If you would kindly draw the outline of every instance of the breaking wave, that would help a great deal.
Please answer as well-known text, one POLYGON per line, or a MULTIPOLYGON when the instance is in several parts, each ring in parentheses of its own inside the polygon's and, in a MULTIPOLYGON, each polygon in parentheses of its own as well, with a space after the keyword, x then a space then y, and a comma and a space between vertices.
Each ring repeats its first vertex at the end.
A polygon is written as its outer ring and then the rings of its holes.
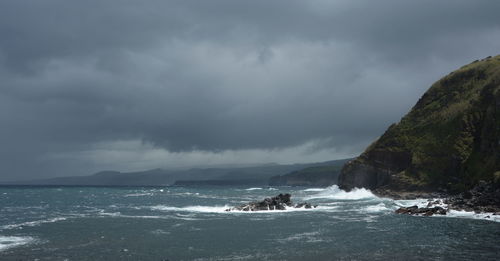
POLYGON ((12 229, 24 227, 28 226, 29 227, 37 226, 46 223, 52 223, 65 220, 68 218, 66 217, 57 217, 48 219, 33 221, 25 222, 17 224, 13 224, 7 225, 2 226, 1 229, 12 229))
POLYGON ((447 213, 447 217, 464 218, 478 219, 485 220, 499 222, 500 222, 500 215, 496 215, 493 213, 479 213, 463 211, 451 210, 447 213))
POLYGON ((303 190, 305 192, 320 192, 325 190, 325 188, 311 188, 303 190))
POLYGON ((380 204, 372 205, 362 208, 363 212, 371 213, 384 212, 392 211, 392 209, 387 207, 384 203, 378 203, 380 204))
POLYGON ((226 206, 196 206, 176 207, 160 205, 156 206, 150 207, 152 210, 156 210, 168 212, 184 212, 207 213, 227 213, 225 214, 234 213, 251 213, 255 214, 260 213, 281 213, 286 212, 309 211, 330 211, 338 208, 336 206, 319 206, 315 208, 308 209, 304 208, 295 208, 291 207, 284 210, 245 211, 237 210, 225 211, 235 206, 224 205, 226 206))
POLYGON ((379 198, 374 195, 371 191, 363 188, 356 188, 348 192, 340 189, 337 185, 333 185, 324 189, 304 190, 307 191, 314 191, 318 193, 305 197, 306 200, 315 199, 325 199, 348 200, 355 200, 371 198, 379 198))

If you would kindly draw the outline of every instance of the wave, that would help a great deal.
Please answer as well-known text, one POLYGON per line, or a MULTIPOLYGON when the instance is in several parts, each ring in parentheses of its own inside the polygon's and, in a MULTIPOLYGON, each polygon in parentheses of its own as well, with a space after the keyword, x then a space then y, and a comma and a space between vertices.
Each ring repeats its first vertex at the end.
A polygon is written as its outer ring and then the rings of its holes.
POLYGON ((232 207, 227 205, 223 206, 192 206, 180 207, 176 207, 161 205, 156 205, 158 206, 153 206, 149 208, 153 210, 166 211, 171 212, 169 211, 180 212, 190 212, 209 213, 224 213, 226 209, 232 207))
POLYGON ((262 188, 258 187, 251 187, 253 188, 244 189, 248 191, 258 190, 262 190, 262 188))
POLYGON ((9 236, 0 236, 0 252, 11 248, 20 246, 32 243, 35 241, 35 238, 31 237, 10 236, 9 236))
POLYGON ((46 223, 52 223, 65 220, 68 218, 66 217, 57 217, 48 219, 33 221, 25 222, 17 224, 3 225, 5 226, 0 227, 2 229, 12 229, 19 228, 27 226, 31 227, 40 225, 46 223))
POLYGON ((338 208, 337 206, 319 206, 315 208, 308 209, 303 207, 304 208, 296 208, 290 207, 283 210, 275 210, 253 211, 243 211, 239 210, 225 211, 234 206, 227 206, 229 205, 221 206, 196 206, 176 207, 160 205, 149 207, 153 210, 156 210, 168 212, 184 212, 207 213, 222 213, 226 214, 235 213, 249 213, 253 214, 264 213, 280 213, 287 212, 310 211, 329 211, 334 210, 338 208))
POLYGON ((445 201, 441 198, 432 198, 430 199, 424 199, 404 200, 393 200, 397 206, 402 207, 418 206, 419 208, 423 207, 427 207, 428 203, 431 202, 439 201, 442 203, 438 204, 433 204, 433 206, 438 206, 442 207, 447 208, 447 204, 444 204, 443 201, 445 201))
POLYGON ((126 218, 145 219, 167 219, 176 218, 174 217, 169 216, 149 215, 129 215, 123 214, 119 212, 102 212, 98 214, 100 215, 98 216, 105 217, 122 218, 126 218))
POLYGON ((371 205, 363 208, 362 211, 363 212, 373 213, 382 212, 392 211, 392 209, 388 208, 384 203, 380 203, 376 205, 371 205))
POLYGON ((133 193, 124 195, 124 197, 133 197, 148 196, 153 196, 154 194, 150 192, 146 193, 133 193))
POLYGON ((325 188, 311 188, 303 190, 305 192, 320 192, 325 190, 325 188))
POLYGON ((309 232, 294 234, 285 238, 281 239, 278 239, 278 242, 285 243, 292 241, 298 241, 302 243, 313 243, 322 242, 326 240, 320 238, 321 233, 318 231, 314 232, 309 232))
POLYGON ((461 218, 465 218, 478 219, 492 221, 496 222, 500 222, 500 215, 494 215, 494 213, 478 213, 465 211, 451 210, 445 215, 449 217, 461 218))
POLYGON ((315 199, 326 199, 349 200, 355 200, 371 198, 379 198, 374 195, 371 191, 363 188, 356 188, 348 192, 340 189, 337 185, 333 185, 322 190, 315 194, 305 197, 306 200, 315 199))

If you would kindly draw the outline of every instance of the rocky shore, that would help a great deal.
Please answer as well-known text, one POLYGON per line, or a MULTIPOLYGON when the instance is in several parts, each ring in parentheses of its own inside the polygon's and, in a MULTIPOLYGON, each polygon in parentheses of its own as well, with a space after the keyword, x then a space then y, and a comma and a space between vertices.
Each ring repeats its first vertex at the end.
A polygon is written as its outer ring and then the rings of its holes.
POLYGON ((309 209, 318 207, 307 202, 295 204, 291 201, 291 194, 280 194, 274 197, 266 198, 262 201, 252 202, 235 207, 226 209, 225 211, 259 211, 280 210, 285 210, 288 208, 304 208, 309 209))
POLYGON ((496 186, 492 183, 482 181, 472 189, 455 196, 449 197, 444 201, 451 209, 469 211, 473 211, 477 213, 484 212, 495 213, 500 215, 500 187, 496 186))
POLYGON ((474 188, 456 195, 451 195, 445 196, 441 193, 431 194, 433 193, 416 193, 412 194, 404 193, 402 196, 395 192, 390 193, 386 193, 386 195, 398 195, 397 199, 412 199, 410 197, 416 196, 422 198, 421 195, 430 198, 443 198, 443 200, 430 200, 426 207, 410 206, 412 207, 402 207, 394 211, 399 214, 430 216, 435 215, 446 215, 451 210, 465 211, 479 213, 492 213, 492 215, 500 215, 500 188, 492 182, 488 183, 484 181, 480 181, 474 188))
POLYGON ((420 208, 417 206, 413 206, 409 207, 402 207, 394 211, 398 214, 418 215, 427 216, 431 216, 436 214, 441 215, 446 215, 447 211, 445 208, 439 206, 431 207, 424 207, 420 208))

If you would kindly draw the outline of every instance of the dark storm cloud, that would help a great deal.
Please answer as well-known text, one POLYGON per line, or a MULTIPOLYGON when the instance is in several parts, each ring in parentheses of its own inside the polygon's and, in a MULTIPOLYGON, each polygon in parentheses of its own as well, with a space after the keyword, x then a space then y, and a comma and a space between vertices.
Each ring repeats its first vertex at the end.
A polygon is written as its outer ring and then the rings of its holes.
POLYGON ((182 155, 196 165, 208 156, 239 161, 228 154, 241 153, 242 158, 257 157, 259 151, 274 161, 271 151, 292 156, 292 149, 317 140, 307 150, 336 149, 331 158, 359 152, 389 124, 399 120, 431 83, 458 66, 476 59, 497 54, 500 38, 499 1, 188 1, 177 1, 0 1, 0 144, 0 180, 44 176, 82 174, 98 168, 97 160, 121 162, 138 155, 123 156, 128 151, 140 151, 144 157, 138 167, 151 168, 163 160, 175 164, 166 158, 182 155), (113 155, 95 148, 96 144, 115 144, 123 141, 130 146, 113 155))

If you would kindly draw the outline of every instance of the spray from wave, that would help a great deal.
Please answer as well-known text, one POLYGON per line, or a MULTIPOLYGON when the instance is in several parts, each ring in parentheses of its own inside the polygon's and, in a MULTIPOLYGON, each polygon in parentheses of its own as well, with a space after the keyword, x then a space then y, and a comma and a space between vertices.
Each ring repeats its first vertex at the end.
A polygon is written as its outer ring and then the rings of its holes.
POLYGON ((355 200, 373 198, 379 198, 374 195, 371 191, 363 188, 356 188, 348 192, 340 189, 337 185, 334 185, 321 190, 317 189, 312 190, 310 189, 304 191, 309 192, 313 191, 318 193, 305 197, 306 200, 317 199, 326 199, 347 200, 355 200))

